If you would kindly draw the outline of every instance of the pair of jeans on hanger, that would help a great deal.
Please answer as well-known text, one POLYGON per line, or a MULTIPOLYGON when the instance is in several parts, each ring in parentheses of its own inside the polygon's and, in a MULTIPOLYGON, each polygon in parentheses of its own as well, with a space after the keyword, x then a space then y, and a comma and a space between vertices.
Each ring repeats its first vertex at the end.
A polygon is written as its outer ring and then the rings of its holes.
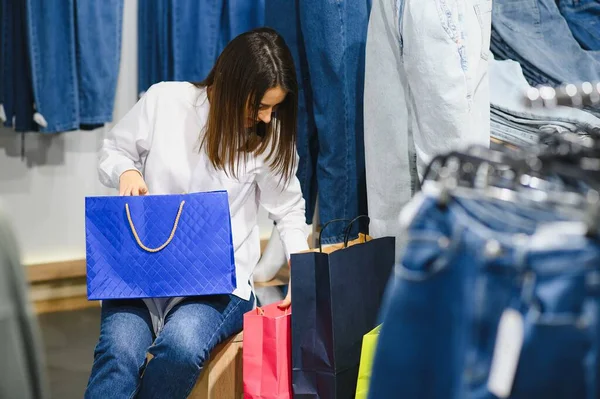
POLYGON ((80 0, 27 0, 27 36, 36 111, 40 114, 40 131, 50 133, 85 128, 97 127, 112 120, 112 115, 119 67, 123 13, 123 0, 84 1, 80 0))
POLYGON ((34 121, 34 106, 33 89, 31 77, 30 60, 27 44, 27 15, 25 2, 4 1, 0 2, 0 35, 2 39, 0 43, 0 105, 2 105, 0 123, 4 122, 4 126, 11 127, 20 132, 32 131, 37 130, 38 126, 34 121))
POLYGON ((573 35, 583 49, 595 51, 600 51, 600 3, 596 0, 556 0, 561 13, 566 20, 573 35))
MULTIPOLYGON (((292 52, 299 84, 298 135, 297 149, 300 158, 297 175, 306 201, 307 224, 311 224, 318 195, 319 219, 323 222, 338 219, 351 219, 366 212, 366 196, 364 162, 363 123, 364 55, 371 0, 266 0, 265 25, 274 28, 282 35, 292 52)), ((326 244, 343 241, 344 227, 341 223, 323 232, 322 242, 326 244)), ((353 236, 358 235, 358 225, 353 232, 353 236)))
MULTIPOLYGON (((488 389, 492 359, 508 351, 506 346, 495 352, 497 334, 510 333, 511 342, 518 342, 519 329, 498 330, 502 315, 508 308, 519 312, 523 321, 523 346, 511 357, 516 363, 514 381, 509 387, 510 398, 595 398, 598 394, 599 350, 598 307, 600 303, 600 245, 597 240, 587 238, 585 224, 560 217, 555 210, 481 199, 452 198, 445 207, 438 204, 440 189, 426 186, 408 205, 402 215, 407 237, 407 244, 388 289, 381 314, 383 323, 372 371, 370 398, 404 397, 409 398, 494 398, 488 389)), ((503 371, 510 374, 512 368, 508 366, 503 371)))
POLYGON ((182 0, 176 1, 156 0, 151 2, 140 1, 138 7, 138 50, 139 60, 138 89, 141 94, 153 84, 163 81, 190 81, 195 82, 204 80, 212 68, 217 58, 228 42, 238 35, 254 28, 262 26, 264 22, 264 0, 182 0))

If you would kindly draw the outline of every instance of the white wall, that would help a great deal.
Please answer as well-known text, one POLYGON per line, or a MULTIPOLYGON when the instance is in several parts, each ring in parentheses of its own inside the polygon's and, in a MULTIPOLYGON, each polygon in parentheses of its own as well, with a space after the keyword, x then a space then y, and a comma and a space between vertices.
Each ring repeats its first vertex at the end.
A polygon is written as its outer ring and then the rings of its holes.
MULTIPOLYGON (((0 200, 8 211, 20 243, 24 263, 28 264, 80 259, 85 257, 84 196, 111 194, 110 190, 99 184, 96 168, 97 151, 107 127, 90 132, 78 131, 46 136, 35 133, 25 134, 25 159, 21 160, 21 135, 11 130, 0 127, 0 200)), ((125 4, 121 63, 115 105, 114 120, 118 121, 137 100, 137 0, 126 0, 125 4)), ((260 219, 261 235, 266 238, 270 234, 271 224, 263 212, 260 219)))

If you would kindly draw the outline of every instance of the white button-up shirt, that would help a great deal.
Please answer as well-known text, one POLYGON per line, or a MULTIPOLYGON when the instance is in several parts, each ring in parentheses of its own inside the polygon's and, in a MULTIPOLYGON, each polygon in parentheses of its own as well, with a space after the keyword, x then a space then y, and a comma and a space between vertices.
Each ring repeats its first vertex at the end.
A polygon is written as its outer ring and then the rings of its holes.
POLYGON ((287 255, 308 249, 305 216, 305 205, 299 182, 295 176, 284 187, 280 181, 280 176, 274 174, 263 156, 249 155, 247 161, 240 165, 236 179, 213 167, 205 151, 200 149, 201 135, 207 121, 210 106, 205 89, 200 89, 187 82, 164 82, 152 86, 139 101, 113 129, 104 140, 100 155, 99 172, 102 183, 110 187, 118 187, 121 174, 125 171, 134 169, 140 171, 144 177, 150 194, 175 194, 221 190, 227 190, 229 198, 236 269, 237 287, 233 294, 248 301, 251 294, 250 280, 254 269, 260 257, 260 243, 258 223, 258 212, 260 204, 269 212, 270 218, 276 221, 287 255))

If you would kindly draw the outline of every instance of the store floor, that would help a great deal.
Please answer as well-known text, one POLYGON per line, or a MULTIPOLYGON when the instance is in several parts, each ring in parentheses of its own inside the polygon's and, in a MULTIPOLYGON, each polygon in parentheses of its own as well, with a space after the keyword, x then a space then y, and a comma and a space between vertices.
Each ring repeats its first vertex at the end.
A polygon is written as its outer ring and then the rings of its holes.
POLYGON ((99 335, 100 307, 81 310, 43 314, 38 317, 44 342, 47 370, 47 377, 49 381, 51 393, 51 398, 70 399, 82 399, 93 361, 93 351, 99 335))

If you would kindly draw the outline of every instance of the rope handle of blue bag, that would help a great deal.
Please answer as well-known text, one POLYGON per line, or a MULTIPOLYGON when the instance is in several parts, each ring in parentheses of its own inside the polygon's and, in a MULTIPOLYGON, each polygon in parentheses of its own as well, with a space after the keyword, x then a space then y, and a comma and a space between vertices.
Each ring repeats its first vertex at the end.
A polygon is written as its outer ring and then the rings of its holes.
POLYGON ((185 199, 180 203, 179 207, 170 236, 168 238, 162 245, 156 248, 150 248, 143 244, 138 234, 131 216, 130 208, 128 203, 125 204, 125 208, 127 217, 131 230, 138 245, 141 248, 145 251, 151 253, 155 253, 159 252, 165 248, 170 244, 174 237, 177 230, 178 226, 185 202, 185 199))
MULTIPOLYGON (((344 248, 347 248, 348 246, 350 234, 353 224, 357 221, 361 219, 366 219, 367 221, 367 225, 371 224, 370 223, 370 219, 369 216, 365 215, 361 215, 355 218, 347 225, 344 237, 344 248)), ((365 242, 367 241, 367 237, 365 234, 365 242)))

